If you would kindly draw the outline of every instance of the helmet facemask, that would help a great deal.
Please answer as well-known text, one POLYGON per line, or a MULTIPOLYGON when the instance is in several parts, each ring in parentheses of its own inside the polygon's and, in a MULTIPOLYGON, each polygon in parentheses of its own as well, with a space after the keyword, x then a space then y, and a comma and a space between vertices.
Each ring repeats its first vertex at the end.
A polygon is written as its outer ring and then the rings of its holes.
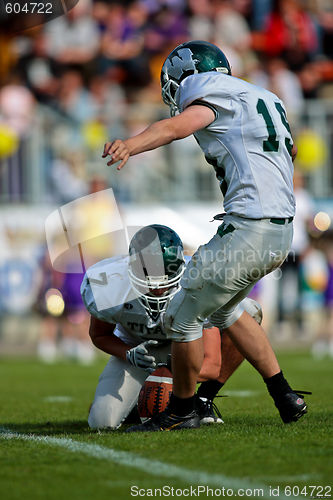
POLYGON ((170 110, 170 114, 171 116, 175 116, 178 110, 177 104, 175 100, 175 96, 178 88, 179 88, 179 84, 173 80, 169 79, 170 80, 167 80, 162 88, 162 96, 163 102, 169 106, 170 110))
POLYGON ((138 299, 144 308, 148 311, 150 315, 156 315, 165 311, 171 299, 177 292, 179 290, 181 277, 186 267, 183 265, 175 277, 170 279, 167 275, 157 276, 146 276, 146 279, 139 279, 129 267, 129 276, 133 288, 138 295, 138 299), (164 293, 158 296, 153 294, 153 290, 164 289, 166 289, 164 293))

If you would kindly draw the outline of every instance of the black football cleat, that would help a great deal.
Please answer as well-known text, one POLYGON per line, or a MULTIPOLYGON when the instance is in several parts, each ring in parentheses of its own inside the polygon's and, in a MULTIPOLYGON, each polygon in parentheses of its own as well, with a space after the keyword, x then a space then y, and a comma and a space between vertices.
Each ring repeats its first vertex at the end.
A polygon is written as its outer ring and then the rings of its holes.
POLYGON ((185 416, 180 416, 170 413, 166 410, 148 420, 140 425, 132 426, 125 431, 128 432, 147 432, 166 431, 170 431, 186 429, 192 429, 200 427, 200 420, 198 415, 195 410, 185 416))
POLYGON ((221 414, 219 410, 213 401, 213 400, 206 398, 202 397, 198 397, 196 402, 197 406, 197 410, 200 420, 200 424, 202 425, 219 424, 224 423, 221 414))
POLYGON ((302 417, 307 411, 307 406, 303 398, 303 394, 312 394, 304 391, 299 391, 297 392, 291 392, 286 394, 280 398, 275 403, 276 406, 284 423, 290 423, 296 421, 302 417))
POLYGON ((134 406, 134 407, 122 423, 123 424, 130 424, 132 425, 141 423, 140 415, 139 414, 137 405, 134 406))

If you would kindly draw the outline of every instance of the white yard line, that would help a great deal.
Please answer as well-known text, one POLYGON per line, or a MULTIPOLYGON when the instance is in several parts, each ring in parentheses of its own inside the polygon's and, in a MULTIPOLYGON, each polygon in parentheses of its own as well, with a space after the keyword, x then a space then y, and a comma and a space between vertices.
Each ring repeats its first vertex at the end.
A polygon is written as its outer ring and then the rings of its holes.
MULTIPOLYGON (((249 490, 263 490, 264 494, 256 495, 262 498, 270 499, 269 486, 264 484, 258 484, 235 477, 230 477, 218 474, 211 474, 206 472, 188 469, 149 458, 145 458, 126 451, 117 450, 98 445, 73 440, 69 438, 55 438, 57 437, 18 433, 0 427, 0 439, 9 440, 19 440, 59 447, 74 453, 81 453, 98 459, 107 460, 123 466, 135 468, 147 474, 159 477, 172 478, 182 481, 191 485, 207 485, 211 488, 230 489, 234 490, 235 497, 238 489, 249 490)), ((278 498, 283 500, 290 499, 290 498, 281 493, 278 498)))
POLYGON ((57 403, 64 403, 71 402, 73 399, 73 397, 69 396, 46 396, 48 397, 44 397, 43 400, 44 402, 57 403))
POLYGON ((74 400, 73 399, 72 396, 47 396, 42 400, 46 403, 69 403, 74 400))
POLYGON ((275 484, 276 482, 280 482, 287 483, 291 484, 297 481, 300 482, 307 482, 308 485, 310 480, 311 481, 318 480, 322 477, 320 474, 301 474, 300 475, 296 475, 274 476, 258 476, 257 478, 258 480, 262 480, 266 482, 271 482, 275 484))
POLYGON ((243 397, 250 397, 255 396, 259 394, 264 391, 250 390, 232 390, 228 391, 228 390, 223 393, 224 396, 243 397))

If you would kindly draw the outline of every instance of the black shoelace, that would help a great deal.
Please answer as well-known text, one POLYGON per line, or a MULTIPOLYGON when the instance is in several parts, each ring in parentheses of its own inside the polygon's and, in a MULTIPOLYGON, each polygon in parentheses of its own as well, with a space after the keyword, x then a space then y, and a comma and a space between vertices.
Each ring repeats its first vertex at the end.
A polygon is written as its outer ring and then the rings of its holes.
POLYGON ((304 399, 304 395, 312 395, 312 392, 301 390, 293 390, 297 395, 303 399, 304 399))
MULTIPOLYGON (((213 400, 207 399, 206 403, 210 410, 212 408, 213 410, 220 419, 223 420, 221 413, 219 409, 216 404, 215 404, 213 400)), ((214 399, 217 398, 228 397, 225 395, 218 395, 214 397, 214 399)))

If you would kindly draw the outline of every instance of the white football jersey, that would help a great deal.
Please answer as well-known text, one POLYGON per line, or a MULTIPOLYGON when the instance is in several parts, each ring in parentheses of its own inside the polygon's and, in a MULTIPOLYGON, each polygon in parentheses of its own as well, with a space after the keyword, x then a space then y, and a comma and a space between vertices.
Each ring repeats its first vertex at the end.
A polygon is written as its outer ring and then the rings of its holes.
POLYGON ((283 103, 276 95, 264 89, 228 75, 216 72, 206 72, 188 76, 181 83, 175 97, 180 112, 196 101, 203 102, 214 110, 216 118, 209 126, 196 132, 194 136, 204 153, 208 162, 213 165, 224 197, 224 208, 227 213, 253 219, 270 218, 284 218, 294 216, 295 204, 293 193, 293 166, 291 157, 292 139, 283 103))

